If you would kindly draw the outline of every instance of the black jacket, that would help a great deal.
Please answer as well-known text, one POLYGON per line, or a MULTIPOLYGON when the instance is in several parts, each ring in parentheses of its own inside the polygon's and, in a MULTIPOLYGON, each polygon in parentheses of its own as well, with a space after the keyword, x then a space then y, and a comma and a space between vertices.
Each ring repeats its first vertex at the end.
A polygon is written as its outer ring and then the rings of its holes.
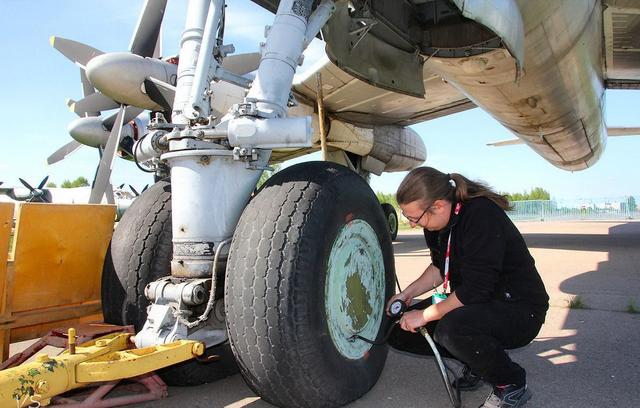
POLYGON ((454 203, 449 224, 443 230, 431 232, 425 229, 424 234, 431 253, 432 261, 444 277, 444 261, 449 231, 453 228, 451 243, 450 268, 449 276, 451 288, 463 304, 485 303, 496 300, 532 305, 534 311, 547 312, 549 298, 531 255, 522 236, 503 210, 489 199, 481 197, 472 199, 464 203, 458 217, 453 213, 454 203))

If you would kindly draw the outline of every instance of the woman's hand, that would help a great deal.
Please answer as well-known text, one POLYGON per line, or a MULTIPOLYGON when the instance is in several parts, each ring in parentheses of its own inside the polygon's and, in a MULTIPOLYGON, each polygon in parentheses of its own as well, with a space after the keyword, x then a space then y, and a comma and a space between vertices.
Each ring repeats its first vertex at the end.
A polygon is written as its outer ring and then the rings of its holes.
POLYGON ((402 292, 401 292, 397 294, 396 294, 390 298, 391 299, 387 302, 385 310, 388 317, 389 315, 390 317, 390 306, 394 301, 399 300, 403 301, 404 302, 406 306, 410 306, 411 301, 412 299, 406 293, 402 292))
POLYGON ((424 310, 413 310, 405 313, 400 320, 399 325, 403 330, 411 332, 415 332, 417 328, 424 326, 428 322, 424 317, 424 310))

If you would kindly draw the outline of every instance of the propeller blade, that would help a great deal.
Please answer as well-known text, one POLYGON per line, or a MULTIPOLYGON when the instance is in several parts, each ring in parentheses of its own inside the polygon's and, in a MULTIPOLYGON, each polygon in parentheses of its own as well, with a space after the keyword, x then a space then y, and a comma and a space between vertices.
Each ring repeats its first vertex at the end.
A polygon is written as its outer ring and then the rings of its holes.
POLYGON ((152 58, 160 59, 162 55, 162 28, 160 28, 157 39, 152 58))
MULTIPOLYGON (((95 93, 96 91, 92 84, 88 79, 85 69, 79 69, 83 93, 83 97, 87 98, 86 97, 95 93)), ((90 117, 100 116, 100 111, 95 111, 93 112, 87 112, 81 116, 90 117)), ((67 102, 67 103, 69 107, 69 102, 67 102)))
POLYGON ((144 193, 149 186, 147 183, 143 189, 142 188, 141 194, 144 193))
POLYGON ((172 110, 176 87, 152 77, 148 77, 144 82, 145 90, 150 99, 162 106, 164 111, 169 112, 172 110))
POLYGON ((516 145, 522 144, 526 143, 523 140, 519 139, 507 139, 509 140, 504 140, 485 144, 488 146, 498 147, 516 145))
POLYGON ((45 190, 39 190, 35 192, 34 192, 31 197, 25 201, 29 202, 51 203, 51 194, 49 191, 45 190))
POLYGON ((82 69, 79 70, 80 74, 80 78, 82 86, 83 92, 83 97, 86 97, 96 92, 95 89, 89 80, 86 74, 86 71, 82 69))
POLYGON ((43 195, 41 196, 40 197, 43 203, 52 203, 52 199, 51 194, 48 190, 45 190, 43 195))
POLYGON ((123 105, 121 105, 112 128, 106 145, 99 164, 93 186, 90 194, 89 203, 92 204, 97 204, 101 202, 107 187, 110 183, 109 180, 111 173, 113 161, 115 155, 119 144, 124 120, 126 115, 127 107, 123 105))
POLYGON ((119 184, 118 189, 122 189, 123 188, 125 184, 124 183, 120 185, 119 184))
POLYGON ((167 1, 165 0, 146 0, 141 13, 129 47, 130 52, 145 57, 152 57, 158 41, 162 21, 167 1))
POLYGON ((23 179, 21 178, 19 178, 19 181, 28 189, 32 192, 36 191, 35 190, 30 184, 23 179))
POLYGON ((84 69, 89 61, 96 56, 103 54, 103 52, 85 44, 59 37, 52 36, 50 39, 51 46, 57 50, 67 58, 84 69))
POLYGON ((250 72, 254 71, 258 68, 260 61, 261 57, 261 53, 244 53, 246 54, 230 55, 223 59, 222 66, 227 71, 234 73, 238 75, 243 75, 250 72))
POLYGON ((48 174, 41 182, 38 186, 37 189, 42 189, 45 185, 49 177, 48 174))
MULTIPOLYGON (((128 106, 122 123, 127 123, 134 119, 145 110, 140 108, 128 106)), ((108 130, 112 129, 117 118, 118 113, 112 115, 106 118, 103 122, 104 127, 108 130)))
POLYGON ((131 190, 135 195, 136 197, 140 195, 140 193, 138 193, 138 191, 131 185, 129 185, 129 186, 131 190))
POLYGON ((58 162, 62 160, 67 156, 75 151, 83 145, 75 140, 73 140, 66 144, 57 150, 51 155, 47 159, 47 164, 50 165, 58 162))
POLYGON ((105 110, 110 110, 119 107, 119 104, 112 99, 101 93, 93 93, 78 101, 76 101, 69 99, 67 102, 69 109, 80 116, 85 116, 86 113, 89 116, 98 116, 92 114, 98 112, 105 110))
POLYGON ((101 160, 103 156, 103 149, 102 145, 97 147, 98 151, 99 159, 98 165, 95 170, 93 180, 91 184, 91 189, 93 189, 96 183, 98 171, 99 169, 101 160))
POLYGON ((107 184, 107 188, 105 189, 105 193, 108 205, 109 204, 115 204, 115 200, 113 190, 112 184, 109 181, 107 184))
POLYGON ((640 135, 640 127, 608 127, 607 130, 608 136, 635 136, 640 135))

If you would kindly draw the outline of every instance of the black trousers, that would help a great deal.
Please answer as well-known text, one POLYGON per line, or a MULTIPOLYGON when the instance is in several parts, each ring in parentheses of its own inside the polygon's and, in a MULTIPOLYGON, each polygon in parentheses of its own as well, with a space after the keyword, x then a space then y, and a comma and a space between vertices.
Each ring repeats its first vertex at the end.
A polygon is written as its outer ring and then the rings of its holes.
MULTIPOLYGON (((489 303, 466 305, 449 312, 440 320, 432 322, 426 325, 427 330, 436 342, 442 357, 456 359, 470 367, 473 373, 480 376, 486 381, 494 385, 513 384, 522 385, 526 384, 526 374, 523 368, 511 360, 505 350, 525 346, 533 340, 540 330, 546 312, 526 304, 500 301, 493 301, 489 303)), ((393 329, 388 341, 390 345, 396 349, 422 355, 434 355, 422 334, 404 331, 397 324, 393 329)), ((408 310, 423 309, 431 305, 431 298, 411 306, 408 310)))

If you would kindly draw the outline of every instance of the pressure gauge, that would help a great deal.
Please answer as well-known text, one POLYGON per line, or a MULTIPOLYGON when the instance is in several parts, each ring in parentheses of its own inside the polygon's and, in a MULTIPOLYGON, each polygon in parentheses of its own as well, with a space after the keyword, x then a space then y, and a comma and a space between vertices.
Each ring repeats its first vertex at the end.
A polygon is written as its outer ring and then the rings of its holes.
POLYGON ((392 318, 393 317, 400 317, 406 310, 406 305, 402 300, 398 299, 391 303, 389 310, 392 318))

